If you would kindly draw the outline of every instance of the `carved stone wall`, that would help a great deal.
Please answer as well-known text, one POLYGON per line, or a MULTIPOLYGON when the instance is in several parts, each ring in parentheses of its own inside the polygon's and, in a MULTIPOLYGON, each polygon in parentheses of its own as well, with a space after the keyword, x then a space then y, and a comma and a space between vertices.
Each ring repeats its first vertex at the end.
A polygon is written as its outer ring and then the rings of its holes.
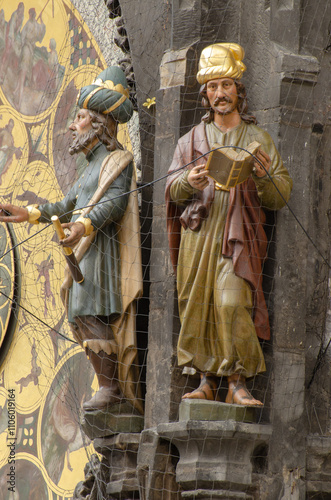
MULTIPOLYGON (((330 238, 329 218, 330 208, 330 94, 327 90, 331 55, 328 25, 331 15, 331 6, 326 0, 318 2, 318 7, 308 0, 269 0, 218 2, 199 0, 156 2, 150 10, 142 0, 120 0, 108 4, 119 6, 129 42, 136 88, 141 131, 143 180, 147 181, 163 177, 169 167, 177 139, 201 119, 202 110, 198 106, 198 86, 193 77, 201 49, 207 44, 224 41, 235 41, 245 46, 247 71, 244 78, 249 90, 250 109, 254 110, 262 127, 271 133, 294 180, 294 187, 289 209, 278 213, 270 251, 275 260, 267 265, 268 274, 273 277, 265 286, 271 290, 269 305, 271 313, 273 338, 271 346, 265 346, 269 375, 257 388, 268 393, 262 421, 270 423, 272 429, 269 446, 261 449, 263 466, 259 466, 259 459, 253 456, 252 487, 247 494, 257 499, 302 499, 330 493, 329 475, 321 470, 329 452, 330 376, 329 351, 324 352, 330 338, 330 323, 328 278, 329 274, 330 238), (147 109, 142 106, 145 99, 156 96, 156 108, 147 109), (318 249, 313 246, 303 229, 307 230, 318 249), (292 213, 299 215, 302 228, 292 213), (319 353, 321 361, 315 364, 319 353)), ((143 485, 141 492, 142 498, 164 498, 153 493, 157 475, 153 465, 161 442, 160 429, 163 437, 172 430, 165 427, 178 420, 178 409, 182 392, 187 381, 176 366, 175 350, 179 328, 174 275, 170 264, 166 234, 163 179, 145 192, 146 201, 153 201, 153 214, 150 208, 144 213, 153 217, 151 229, 149 335, 148 348, 145 429, 138 453, 138 474, 143 485)), ((163 471, 158 460, 158 470, 161 475, 169 472, 169 461, 165 456, 163 471)), ((170 487, 169 498, 178 498, 178 491, 170 487)), ((203 498, 198 485, 195 498, 203 498)))

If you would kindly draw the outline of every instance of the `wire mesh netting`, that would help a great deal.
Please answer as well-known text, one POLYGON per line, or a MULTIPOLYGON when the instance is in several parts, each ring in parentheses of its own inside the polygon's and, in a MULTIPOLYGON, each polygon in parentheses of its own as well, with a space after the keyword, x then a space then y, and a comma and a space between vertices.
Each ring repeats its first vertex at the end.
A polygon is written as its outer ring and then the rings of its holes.
POLYGON ((0 498, 45 499, 91 498, 100 499, 245 498, 249 499, 328 498, 329 470, 321 468, 329 453, 330 417, 329 231, 330 167, 330 4, 325 0, 285 1, 138 1, 0 0, 0 200, 2 209, 0 267, 1 376, 0 393, 0 498), (61 246, 52 221, 58 215, 65 232, 61 246))

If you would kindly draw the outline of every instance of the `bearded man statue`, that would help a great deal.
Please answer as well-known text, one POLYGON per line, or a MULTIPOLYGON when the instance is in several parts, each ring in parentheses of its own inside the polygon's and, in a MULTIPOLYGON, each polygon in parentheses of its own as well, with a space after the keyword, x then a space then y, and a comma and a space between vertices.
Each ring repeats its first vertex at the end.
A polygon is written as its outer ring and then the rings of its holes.
POLYGON ((82 405, 85 411, 104 410, 126 399, 142 414, 142 408, 137 377, 137 356, 135 322, 136 299, 142 294, 142 277, 140 247, 139 217, 133 156, 121 146, 117 139, 117 128, 119 123, 125 123, 132 117, 133 109, 125 76, 121 69, 115 66, 105 69, 92 84, 82 88, 77 99, 79 110, 75 119, 69 128, 72 132, 73 142, 69 150, 72 155, 83 151, 88 162, 86 169, 62 201, 37 206, 19 207, 9 204, 1 204, 0 221, 13 222, 48 223, 54 215, 58 216, 63 228, 69 230, 69 234, 59 242, 64 247, 72 247, 85 280, 80 283, 75 282, 67 269, 61 294, 75 338, 85 350, 98 378, 99 389, 93 397, 82 405))

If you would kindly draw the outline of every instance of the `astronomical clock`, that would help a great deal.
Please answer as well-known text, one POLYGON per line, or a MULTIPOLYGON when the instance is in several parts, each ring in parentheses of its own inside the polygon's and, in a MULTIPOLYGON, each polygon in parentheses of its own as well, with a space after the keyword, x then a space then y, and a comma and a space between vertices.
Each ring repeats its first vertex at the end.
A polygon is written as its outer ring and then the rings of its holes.
MULTIPOLYGON (((84 476, 84 466, 94 451, 92 445, 80 429, 80 410, 82 401, 89 399, 96 388, 96 381, 82 350, 75 342, 66 319, 60 296, 60 287, 64 272, 64 260, 52 226, 24 224, 0 224, 0 464, 0 499, 13 498, 11 484, 15 485, 15 498, 64 500, 72 497, 75 486, 84 476)), ((85 167, 85 156, 70 157, 68 151, 72 138, 68 128, 75 116, 78 90, 91 82, 107 65, 97 44, 79 12, 66 0, 14 0, 0 2, 0 201, 24 206, 62 199, 85 167)), ((123 142, 127 142, 124 136, 119 138, 123 142)), ((127 135, 123 128, 119 133, 127 135)))

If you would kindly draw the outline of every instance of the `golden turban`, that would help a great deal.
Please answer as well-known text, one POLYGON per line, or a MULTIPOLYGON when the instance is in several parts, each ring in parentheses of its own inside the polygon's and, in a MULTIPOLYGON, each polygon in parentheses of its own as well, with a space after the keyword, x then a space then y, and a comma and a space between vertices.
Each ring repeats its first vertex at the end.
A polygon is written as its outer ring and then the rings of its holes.
POLYGON ((199 64, 199 70, 197 74, 197 80, 201 85, 211 80, 221 78, 230 78, 239 80, 246 69, 246 67, 242 61, 245 54, 244 49, 239 45, 235 43, 217 43, 204 48, 201 54, 199 64))

